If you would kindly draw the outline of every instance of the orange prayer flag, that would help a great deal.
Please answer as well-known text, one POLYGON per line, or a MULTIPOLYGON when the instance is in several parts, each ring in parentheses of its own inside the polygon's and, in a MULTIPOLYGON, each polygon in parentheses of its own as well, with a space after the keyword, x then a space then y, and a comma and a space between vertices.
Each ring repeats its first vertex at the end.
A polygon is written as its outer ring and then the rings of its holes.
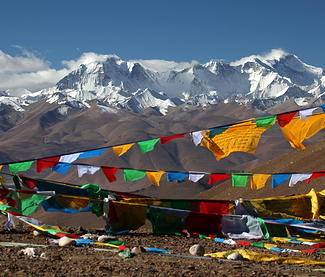
POLYGON ((117 156, 121 156, 127 152, 135 143, 131 143, 129 144, 121 145, 112 147, 112 148, 114 152, 117 156))
POLYGON ((152 184, 156 186, 160 186, 160 182, 159 184, 161 178, 164 173, 165 175, 165 171, 161 171, 153 172, 147 171, 146 174, 148 178, 151 183, 152 184))

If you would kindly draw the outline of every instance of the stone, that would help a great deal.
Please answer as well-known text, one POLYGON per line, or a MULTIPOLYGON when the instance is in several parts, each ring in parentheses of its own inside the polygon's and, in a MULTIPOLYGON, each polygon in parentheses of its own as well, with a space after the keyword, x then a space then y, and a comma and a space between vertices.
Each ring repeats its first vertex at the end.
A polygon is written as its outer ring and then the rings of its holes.
POLYGON ((139 254, 143 252, 141 248, 142 247, 133 247, 131 251, 132 254, 139 254))
POLYGON ((98 235, 94 234, 87 233, 87 234, 82 235, 81 237, 84 239, 97 240, 98 239, 98 235))
POLYGON ((63 246, 74 245, 75 243, 75 241, 74 240, 69 238, 70 237, 63 237, 59 239, 59 246, 63 246))
POLYGON ((36 253, 35 248, 26 248, 21 250, 18 252, 31 257, 35 257, 35 255, 36 253))
POLYGON ((194 244, 196 245, 192 245, 189 250, 190 254, 194 256, 203 256, 205 253, 205 251, 204 247, 199 244, 194 244))
POLYGON ((33 232, 34 237, 35 236, 39 236, 41 233, 35 230, 33 232))
POLYGON ((235 252, 233 253, 232 253, 229 255, 227 257, 228 260, 244 260, 243 256, 239 253, 235 252))
POLYGON ((107 235, 101 235, 103 236, 99 236, 97 240, 99 242, 104 243, 116 240, 116 237, 107 235))

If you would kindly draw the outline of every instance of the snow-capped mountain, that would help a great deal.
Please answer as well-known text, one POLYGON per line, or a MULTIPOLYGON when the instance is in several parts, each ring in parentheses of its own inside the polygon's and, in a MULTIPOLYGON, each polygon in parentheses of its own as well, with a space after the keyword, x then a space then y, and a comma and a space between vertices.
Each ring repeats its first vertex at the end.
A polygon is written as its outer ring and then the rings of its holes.
POLYGON ((213 60, 205 64, 193 63, 181 63, 159 60, 135 60, 125 61, 114 55, 107 55, 105 60, 80 65, 78 69, 71 72, 58 82, 54 87, 31 93, 23 94, 20 99, 13 98, 8 95, 0 96, 0 103, 10 104, 17 103, 16 110, 21 109, 25 106, 43 100, 49 102, 76 108, 88 108, 94 101, 104 107, 124 108, 135 112, 139 112, 150 107, 157 109, 161 114, 166 114, 169 107, 174 107, 186 103, 192 105, 201 105, 214 104, 222 101, 226 102, 233 101, 246 104, 250 103, 257 108, 264 109, 292 98, 296 101, 297 105, 305 105, 322 98, 325 91, 325 73, 323 69, 308 65, 300 60, 297 56, 279 50, 275 50, 266 56, 249 56, 235 62, 229 63, 213 60))

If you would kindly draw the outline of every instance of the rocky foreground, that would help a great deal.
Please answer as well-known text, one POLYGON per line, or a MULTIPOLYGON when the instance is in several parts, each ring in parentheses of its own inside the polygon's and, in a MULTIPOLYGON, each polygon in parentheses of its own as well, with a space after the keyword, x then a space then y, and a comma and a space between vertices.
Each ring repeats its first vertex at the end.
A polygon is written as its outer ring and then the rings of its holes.
MULTIPOLYGON (((322 276, 325 270, 324 266, 310 265, 299 265, 282 264, 275 262, 255 262, 244 260, 215 259, 199 256, 192 256, 189 252, 190 247, 195 244, 200 244, 207 253, 244 248, 258 252, 284 256, 308 258, 315 260, 324 260, 324 254, 308 253, 277 253, 262 248, 233 245, 218 244, 211 240, 205 239, 176 236, 158 236, 150 234, 145 229, 125 235, 119 235, 118 239, 124 241, 127 247, 149 247, 160 248, 173 251, 174 255, 167 255, 143 253, 136 254, 129 258, 123 258, 117 253, 115 248, 104 247, 74 246, 61 247, 50 242, 53 238, 42 234, 35 236, 33 228, 25 227, 23 232, 0 230, 0 242, 12 242, 44 245, 48 247, 22 246, 1 246, 0 266, 1 276, 217 276, 322 276), (35 248, 33 255, 24 250, 28 247, 35 248)), ((94 230, 84 230, 80 228, 72 230, 76 234, 81 235, 87 233, 102 234, 102 231, 94 230)), ((294 244, 280 244, 280 248, 291 248, 300 249, 294 244)))

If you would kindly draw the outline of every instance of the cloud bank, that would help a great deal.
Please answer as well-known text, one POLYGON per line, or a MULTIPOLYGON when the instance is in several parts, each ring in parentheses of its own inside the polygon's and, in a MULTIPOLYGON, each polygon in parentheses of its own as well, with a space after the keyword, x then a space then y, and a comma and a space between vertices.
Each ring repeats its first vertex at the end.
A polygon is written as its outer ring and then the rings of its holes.
POLYGON ((18 56, 13 56, 0 50, 0 90, 8 91, 12 95, 19 95, 26 92, 26 89, 30 91, 35 91, 50 87, 54 85, 62 78, 70 72, 76 69, 82 64, 87 64, 93 62, 105 60, 110 55, 102 55, 91 52, 84 53, 76 60, 61 61, 62 69, 56 69, 50 67, 50 62, 40 58, 33 53, 26 50, 18 46, 20 53, 18 56))

